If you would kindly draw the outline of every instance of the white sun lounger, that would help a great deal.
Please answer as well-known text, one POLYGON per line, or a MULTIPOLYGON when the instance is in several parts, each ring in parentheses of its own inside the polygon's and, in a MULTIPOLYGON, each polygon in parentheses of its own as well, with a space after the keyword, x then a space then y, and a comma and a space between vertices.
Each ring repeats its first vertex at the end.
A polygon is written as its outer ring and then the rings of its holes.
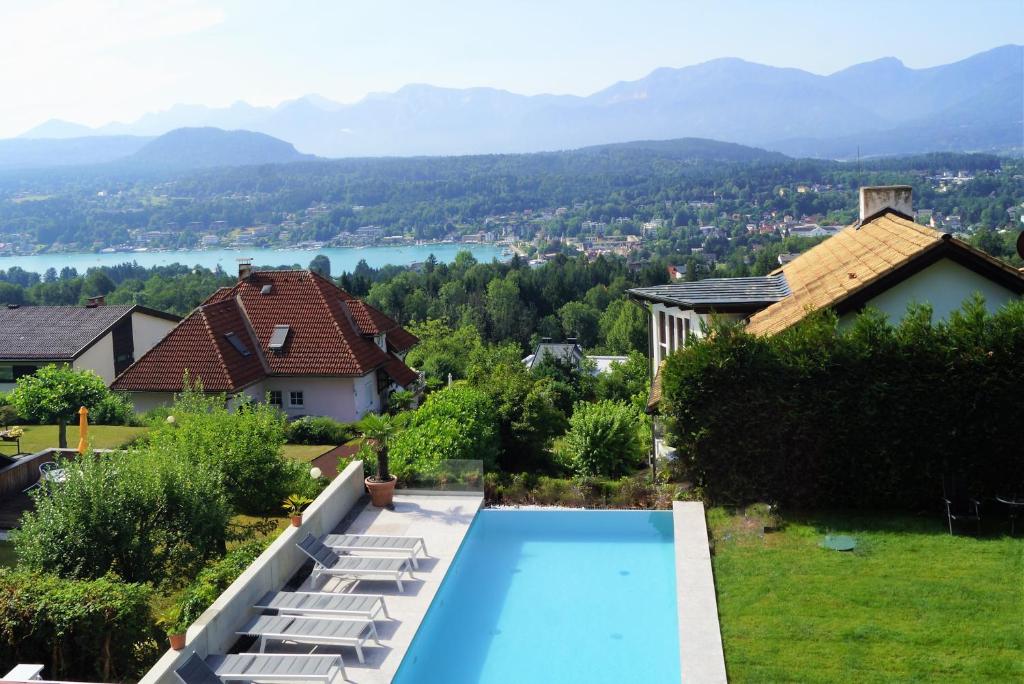
POLYGON ((276 610, 280 615, 339 616, 354 616, 371 620, 381 613, 390 620, 384 601, 384 597, 379 595, 347 594, 320 592, 290 592, 281 591, 266 593, 253 607, 264 610, 276 610))
POLYGON ((408 558, 339 555, 325 545, 310 534, 297 544, 302 551, 316 562, 312 574, 315 579, 321 574, 364 580, 395 580, 399 591, 404 591, 402 577, 407 575, 410 580, 414 579, 408 558))
POLYGON ((376 535, 354 534, 329 534, 320 539, 324 544, 333 549, 348 551, 389 552, 402 554, 410 559, 414 568, 418 568, 417 555, 428 556, 423 537, 376 535))
POLYGON ((267 640, 280 640, 303 644, 354 646, 360 664, 365 662, 362 650, 364 643, 370 638, 380 646, 379 638, 373 621, 364 619, 352 619, 282 615, 260 615, 251 620, 235 633, 241 635, 258 637, 260 646, 259 651, 263 654, 267 640))
POLYGON ((224 656, 223 660, 215 669, 194 652, 186 662, 175 670, 176 677, 186 684, 221 684, 226 681, 238 680, 271 684, 282 682, 315 682, 330 684, 339 673, 347 680, 342 657, 337 655, 251 654, 247 653, 224 656))

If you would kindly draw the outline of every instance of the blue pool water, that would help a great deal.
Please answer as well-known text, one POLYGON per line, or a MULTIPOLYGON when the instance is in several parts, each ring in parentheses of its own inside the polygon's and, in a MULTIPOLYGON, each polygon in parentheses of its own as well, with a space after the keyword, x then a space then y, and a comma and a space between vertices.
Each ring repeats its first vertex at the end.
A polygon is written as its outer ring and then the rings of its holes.
POLYGON ((670 512, 622 511, 522 511, 484 510, 478 514, 396 675, 395 684, 513 684, 555 682, 560 684, 618 682, 680 682, 672 519, 670 512))

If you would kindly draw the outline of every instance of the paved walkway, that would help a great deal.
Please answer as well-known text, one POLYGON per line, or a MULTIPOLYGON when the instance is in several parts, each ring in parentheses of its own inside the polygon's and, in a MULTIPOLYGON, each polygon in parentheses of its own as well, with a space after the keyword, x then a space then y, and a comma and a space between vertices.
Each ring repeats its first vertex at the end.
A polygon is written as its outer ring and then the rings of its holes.
MULTIPOLYGON (((405 590, 399 594, 394 581, 353 581, 334 578, 307 579, 299 590, 383 594, 391 620, 380 617, 376 624, 383 647, 368 642, 364 649, 366 663, 359 663, 352 648, 316 647, 316 653, 342 652, 349 681, 359 684, 380 684, 391 682, 472 521, 483 502, 481 495, 432 495, 396 494, 394 512, 368 505, 345 529, 337 528, 335 532, 418 536, 424 538, 429 557, 419 560, 419 569, 414 571, 415 581, 403 582, 405 590)), ((290 647, 276 641, 274 652, 309 652, 309 647, 290 647)))

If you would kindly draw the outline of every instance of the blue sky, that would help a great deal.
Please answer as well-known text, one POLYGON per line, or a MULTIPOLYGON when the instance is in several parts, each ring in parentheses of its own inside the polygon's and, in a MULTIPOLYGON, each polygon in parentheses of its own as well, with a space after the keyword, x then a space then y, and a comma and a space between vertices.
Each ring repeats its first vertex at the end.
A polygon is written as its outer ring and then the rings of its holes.
POLYGON ((239 99, 265 106, 313 92, 341 102, 354 102, 369 92, 394 90, 410 82, 456 87, 491 86, 528 94, 544 92, 587 94, 620 80, 638 79, 658 66, 684 66, 724 56, 824 73, 883 56, 896 56, 915 69, 951 62, 989 48, 1022 40, 1024 0, 924 1, 732 0, 704 1, 518 0, 371 0, 360 2, 345 0, 32 0, 0 3, 0 137, 15 135, 51 117, 94 125, 129 119, 182 102, 223 106, 239 99))

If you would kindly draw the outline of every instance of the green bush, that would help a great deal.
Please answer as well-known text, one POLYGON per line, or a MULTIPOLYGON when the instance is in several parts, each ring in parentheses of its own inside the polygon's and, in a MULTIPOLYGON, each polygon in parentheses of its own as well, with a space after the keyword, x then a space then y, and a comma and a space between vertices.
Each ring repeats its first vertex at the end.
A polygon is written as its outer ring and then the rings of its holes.
POLYGON ((12 540, 21 563, 28 568, 69 578, 99 578, 111 571, 129 581, 162 581, 190 575, 207 560, 223 551, 231 513, 219 474, 202 461, 194 463, 145 451, 85 455, 59 464, 69 473, 64 483, 48 483, 35 496, 35 510, 24 513, 20 528, 12 533, 12 540))
POLYGON ((159 654, 155 626, 150 610, 151 588, 141 584, 127 583, 108 576, 92 580, 69 580, 52 575, 22 571, 0 570, 0 670, 6 671, 19 663, 32 662, 46 664, 48 678, 112 682, 138 679, 159 654))
POLYGON ((1012 302, 992 316, 977 297, 944 322, 932 323, 928 307, 912 307, 899 325, 891 326, 880 312, 868 310, 845 328, 828 312, 816 315, 773 337, 753 337, 734 327, 718 323, 710 336, 669 357, 663 372, 662 413, 671 419, 671 437, 680 454, 681 475, 718 503, 778 502, 791 507, 857 507, 919 509, 939 505, 944 474, 954 477, 977 496, 1024 489, 1024 461, 1021 454, 1019 427, 1024 420, 1024 302, 1012 302))
POLYGON ((201 571, 182 593, 170 619, 166 626, 168 633, 182 633, 250 566, 269 544, 270 539, 249 541, 237 547, 201 571))
POLYGON ((490 399, 485 393, 463 383, 457 383, 431 395, 413 415, 409 427, 392 438, 389 450, 391 471, 401 480, 411 481, 418 475, 429 475, 436 472, 442 460, 483 460, 485 470, 495 467, 499 445, 495 412, 490 399))
POLYGON ((159 422, 149 436, 150 448, 170 459, 179 459, 194 463, 204 463, 220 473, 233 506, 239 512, 251 514, 277 513, 279 502, 289 493, 294 473, 281 453, 285 435, 285 421, 279 411, 265 404, 244 401, 232 411, 227 410, 224 395, 205 396, 200 389, 192 388, 179 395, 169 415, 173 417, 173 422, 159 422))
POLYGON ((141 424, 135 413, 133 402, 125 395, 116 393, 110 393, 96 404, 89 413, 90 423, 102 425, 118 425, 129 426, 141 424))
POLYGON ((626 403, 604 400, 593 403, 577 403, 569 421, 570 427, 561 443, 564 457, 577 474, 616 477, 630 473, 641 463, 643 456, 643 444, 640 438, 643 422, 642 417, 635 408, 626 403))
POLYGON ((351 426, 328 417, 318 417, 308 416, 296 420, 288 424, 286 428, 286 439, 288 443, 308 445, 337 445, 344 444, 355 436, 355 431, 351 426))

